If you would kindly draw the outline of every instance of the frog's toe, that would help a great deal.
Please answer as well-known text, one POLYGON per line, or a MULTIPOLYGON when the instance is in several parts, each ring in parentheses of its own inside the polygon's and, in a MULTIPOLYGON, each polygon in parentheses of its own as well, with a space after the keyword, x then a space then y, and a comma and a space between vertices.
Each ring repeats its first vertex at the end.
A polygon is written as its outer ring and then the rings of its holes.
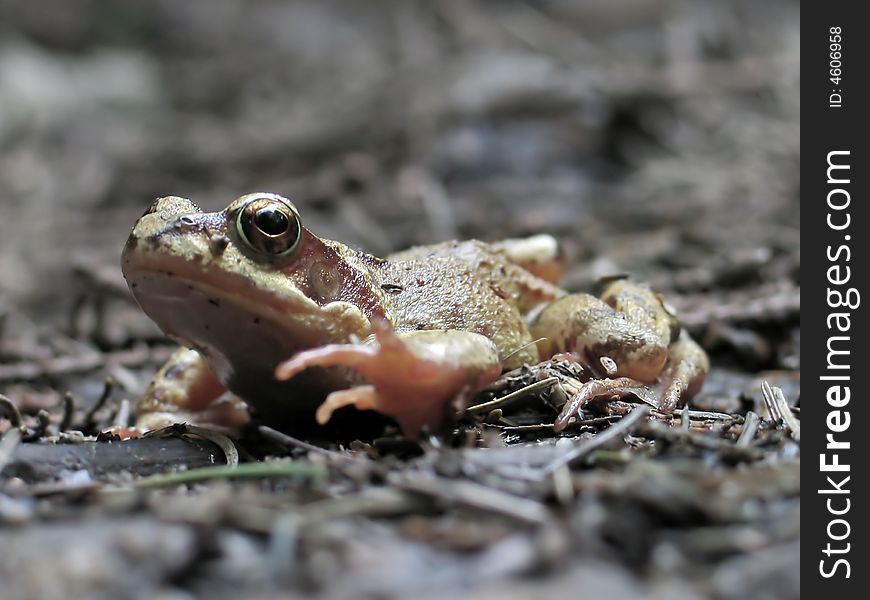
POLYGON ((559 432, 565 429, 576 414, 589 402, 595 398, 605 396, 621 398, 630 395, 636 396, 648 403, 656 404, 657 400, 653 391, 650 387, 639 381, 626 377, 619 377, 612 379, 593 379, 583 384, 579 391, 568 400, 554 423, 554 431, 559 432))
POLYGON ((378 404, 377 397, 374 387, 370 385, 354 386, 353 388, 332 392, 318 408, 315 416, 319 425, 326 425, 331 418, 333 413, 340 408, 347 406, 354 406, 358 409, 364 410, 369 409, 376 409, 378 404))
POLYGON ((566 402, 554 425, 554 430, 558 432, 564 430, 575 415, 594 398, 606 396, 619 398, 631 395, 667 414, 672 413, 676 408, 690 399, 700 390, 709 370, 709 361, 705 353, 684 331, 680 338, 671 347, 671 355, 658 383, 654 386, 647 385, 641 381, 627 377, 593 379, 583 384, 579 391, 566 402))
POLYGON ((701 388, 710 368, 709 359, 704 351, 686 332, 682 331, 677 341, 671 346, 669 361, 662 375, 663 389, 659 402, 659 407, 661 411, 669 414, 694 396, 701 388))
POLYGON ((443 398, 439 398, 436 402, 409 402, 412 391, 397 397, 390 389, 381 393, 374 385, 362 385, 331 393, 316 411, 317 423, 324 425, 330 420, 334 411, 346 406, 352 406, 361 410, 376 410, 394 419, 408 438, 416 439, 421 431, 428 427, 435 427, 443 421, 445 416, 443 398))
POLYGON ((362 344, 331 344, 317 348, 300 352, 290 359, 279 364, 275 370, 275 377, 279 380, 286 380, 311 367, 329 367, 340 366, 359 369, 376 358, 376 349, 362 344))

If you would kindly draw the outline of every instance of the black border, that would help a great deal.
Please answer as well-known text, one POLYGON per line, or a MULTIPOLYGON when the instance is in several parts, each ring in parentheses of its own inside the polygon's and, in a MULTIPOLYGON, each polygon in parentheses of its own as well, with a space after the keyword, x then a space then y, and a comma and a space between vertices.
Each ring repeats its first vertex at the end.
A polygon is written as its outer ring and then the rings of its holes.
POLYGON ((801 570, 802 590, 808 598, 825 597, 841 599, 867 597, 869 568, 863 559, 867 539, 865 490, 870 484, 870 472, 863 465, 870 429, 867 400, 863 397, 861 375, 866 368, 860 350, 867 331, 864 303, 870 302, 864 279, 868 261, 865 229, 868 225, 868 158, 866 138, 870 133, 863 114, 869 109, 866 63, 870 62, 870 23, 859 15, 865 7, 862 2, 836 1, 805 3, 801 29, 801 93, 802 99, 801 205, 808 228, 803 236, 807 243, 804 255, 801 340, 802 390, 801 407, 802 477, 801 570), (826 527, 831 517, 826 507, 827 496, 818 491, 830 487, 820 469, 820 454, 825 451, 826 419, 831 408, 825 399, 829 383, 819 379, 826 372, 828 331, 826 318, 834 310, 827 305, 828 267, 827 247, 842 245, 848 232, 852 252, 851 265, 851 285, 860 290, 862 304, 851 312, 850 348, 851 401, 847 407, 851 418, 850 430, 836 436, 851 443, 851 449, 840 454, 840 461, 851 464, 849 484, 851 508, 845 517, 850 523, 850 553, 844 554, 851 566, 851 577, 821 577, 820 560, 829 560, 822 552, 828 542, 826 527), (835 232, 827 226, 827 193, 834 187, 827 182, 828 152, 836 150, 850 150, 851 180, 849 184, 851 225, 848 231, 835 232), (842 26, 842 79, 839 86, 830 81, 829 28, 842 26), (830 108, 829 97, 834 88, 842 89, 842 108, 830 108))

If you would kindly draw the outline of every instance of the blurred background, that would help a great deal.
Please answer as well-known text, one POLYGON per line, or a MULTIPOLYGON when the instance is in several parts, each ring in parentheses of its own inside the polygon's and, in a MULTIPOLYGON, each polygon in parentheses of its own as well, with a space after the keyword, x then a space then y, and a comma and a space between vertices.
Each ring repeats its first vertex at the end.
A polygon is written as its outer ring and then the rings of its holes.
POLYGON ((655 273, 714 266, 715 261, 768 259, 793 249, 798 239, 799 75, 799 11, 797 1, 564 0, 492 2, 302 2, 209 0, 118 2, 93 0, 0 1, 0 300, 48 318, 70 300, 75 269, 103 266, 120 280, 117 256, 133 222, 156 196, 183 195, 211 211, 250 191, 274 191, 291 197, 314 232, 379 254, 414 243, 461 237, 491 239, 547 231, 564 240, 572 260, 566 285, 581 289, 599 274, 625 270, 657 279, 655 273))

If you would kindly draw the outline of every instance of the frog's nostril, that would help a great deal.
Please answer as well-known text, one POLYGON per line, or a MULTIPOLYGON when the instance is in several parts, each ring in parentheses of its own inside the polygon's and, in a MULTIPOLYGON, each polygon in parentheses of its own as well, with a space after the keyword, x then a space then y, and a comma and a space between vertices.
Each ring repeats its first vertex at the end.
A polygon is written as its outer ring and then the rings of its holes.
POLYGON ((184 216, 180 217, 179 222, 184 225, 189 227, 194 225, 195 221, 192 217, 188 216, 184 216))

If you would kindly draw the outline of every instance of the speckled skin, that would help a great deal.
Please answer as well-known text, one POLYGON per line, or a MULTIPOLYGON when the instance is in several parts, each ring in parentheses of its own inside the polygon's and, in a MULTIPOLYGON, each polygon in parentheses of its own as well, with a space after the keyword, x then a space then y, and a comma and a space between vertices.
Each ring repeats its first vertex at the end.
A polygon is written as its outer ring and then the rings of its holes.
POLYGON ((438 329, 476 332, 492 340, 497 346, 505 368, 514 368, 524 363, 538 363, 539 355, 524 317, 535 307, 563 296, 565 292, 530 273, 510 260, 507 253, 479 241, 452 242, 420 247, 391 255, 372 273, 377 285, 393 292, 384 295, 384 307, 397 331, 438 329))
POLYGON ((199 352, 209 367, 196 369, 196 377, 165 367, 140 406, 140 427, 151 428, 167 420, 183 420, 207 406, 224 387, 246 400, 265 419, 285 420, 312 413, 329 393, 370 382, 381 396, 345 395, 333 405, 355 404, 402 416, 413 430, 433 421, 453 396, 474 392, 504 369, 535 362, 561 350, 582 350, 597 356, 612 356, 627 375, 652 382, 664 368, 675 324, 658 297, 630 285, 613 291, 607 302, 585 295, 570 295, 523 267, 554 274, 555 255, 539 260, 529 254, 553 240, 541 235, 533 245, 518 241, 489 245, 478 241, 452 242, 415 248, 380 259, 318 237, 303 227, 293 205, 278 195, 260 193, 241 197, 220 212, 203 213, 191 201, 176 197, 159 198, 135 225, 122 254, 122 270, 140 306, 168 336, 199 352), (265 236, 257 229, 261 248, 247 238, 240 219, 250 207, 275 205, 290 216, 290 228, 284 236, 265 236), (273 251, 291 240, 297 242, 285 252, 273 251), (278 365, 294 356, 302 356, 289 367, 278 365), (428 388, 420 383, 420 372, 432 380, 428 388), (631 302, 638 297, 647 304, 638 309, 631 302), (369 348, 360 352, 359 341, 368 339, 369 348), (408 415, 408 403, 422 408, 408 415), (414 352, 390 352, 407 346, 414 352))

